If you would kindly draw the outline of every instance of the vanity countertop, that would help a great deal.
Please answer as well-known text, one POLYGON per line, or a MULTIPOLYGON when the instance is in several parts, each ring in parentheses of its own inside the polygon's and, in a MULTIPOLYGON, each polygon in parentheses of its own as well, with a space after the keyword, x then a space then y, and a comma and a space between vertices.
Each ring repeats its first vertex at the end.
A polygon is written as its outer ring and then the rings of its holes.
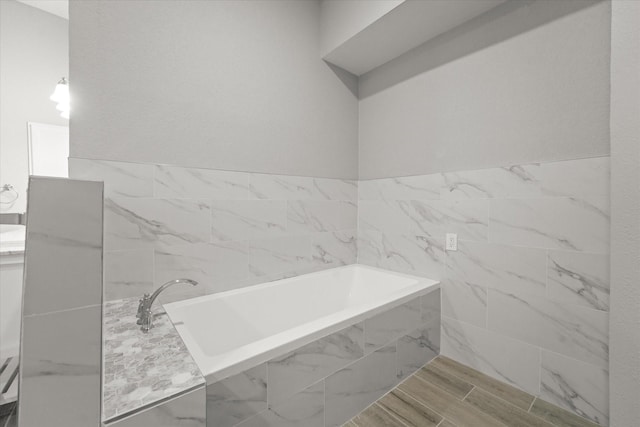
POLYGON ((110 421, 145 408, 176 395, 204 385, 205 381, 198 368, 161 305, 154 307, 154 327, 145 335, 136 323, 137 297, 105 303, 103 318, 103 357, 104 361, 103 396, 103 421, 110 421))

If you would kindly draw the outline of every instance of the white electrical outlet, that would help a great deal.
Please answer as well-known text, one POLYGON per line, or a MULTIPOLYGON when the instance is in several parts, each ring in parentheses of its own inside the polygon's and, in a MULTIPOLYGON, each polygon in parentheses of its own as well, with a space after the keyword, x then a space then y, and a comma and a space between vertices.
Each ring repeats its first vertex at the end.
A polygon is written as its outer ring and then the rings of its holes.
POLYGON ((449 251, 457 251, 457 234, 453 233, 446 233, 446 250, 449 251))

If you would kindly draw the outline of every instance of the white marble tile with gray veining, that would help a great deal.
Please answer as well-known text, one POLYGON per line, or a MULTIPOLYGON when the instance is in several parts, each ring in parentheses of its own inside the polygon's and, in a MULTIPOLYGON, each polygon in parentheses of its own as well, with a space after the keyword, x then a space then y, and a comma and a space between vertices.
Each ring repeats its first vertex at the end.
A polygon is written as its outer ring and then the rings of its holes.
POLYGON ((30 176, 27 202, 29 207, 26 231, 26 250, 24 258, 24 276, 25 280, 23 304, 23 315, 40 314, 100 304, 102 300, 103 201, 102 184, 97 182, 80 181, 56 178, 30 176), (68 286, 67 283, 82 283, 82 286, 68 286))
POLYGON ((139 249, 119 251, 107 251, 103 253, 104 271, 104 282, 103 287, 105 300, 109 301, 132 297, 140 297, 145 293, 151 293, 154 287, 154 254, 153 249, 139 249))
POLYGON ((256 199, 295 200, 312 200, 317 198, 317 191, 312 177, 300 176, 294 176, 267 174, 261 174, 251 173, 249 177, 249 199, 256 199))
POLYGON ((443 174, 443 185, 441 191, 441 198, 448 199, 489 198, 520 197, 534 197, 540 195, 541 191, 540 175, 541 164, 528 164, 514 166, 455 172, 448 172, 443 174))
POLYGON ((425 295, 421 296, 421 303, 422 323, 430 325, 437 323, 439 324, 441 320, 441 302, 442 286, 438 289, 432 291, 425 295))
POLYGON ((446 279, 442 280, 442 310, 443 314, 457 320, 466 322, 481 327, 486 327, 487 311, 487 287, 454 279, 446 279))
POLYGON ((155 197, 162 198, 220 199, 227 200, 244 200, 248 198, 248 191, 249 177, 248 173, 210 169, 192 168, 174 166, 158 165, 154 170, 155 197))
POLYGON ((154 189, 154 165, 148 164, 75 158, 71 157, 69 160, 69 177, 73 179, 97 181, 104 181, 104 197, 152 197, 154 189))
POLYGON ((445 277, 453 281, 490 288, 527 293, 544 297, 546 286, 546 270, 547 266, 546 251, 541 249, 508 246, 489 243, 460 241, 458 245, 458 251, 447 251, 445 277))
POLYGON ((396 343, 380 349, 355 362, 325 379, 325 426, 330 427, 340 426, 393 388, 398 382, 396 371, 396 343))
POLYGON ((588 419, 596 423, 605 426, 609 424, 609 397, 608 388, 609 376, 606 368, 596 366, 560 355, 555 353, 543 350, 542 355, 540 397, 545 400, 588 419))
POLYGON ((394 341, 406 334, 418 328, 422 322, 421 303, 420 296, 408 302, 379 314, 365 320, 364 324, 365 334, 365 351, 369 353, 394 341))
POLYGON ((316 384, 296 394, 280 404, 273 406, 253 417, 237 425, 237 427, 324 427, 324 382, 321 381, 316 384))
POLYGON ((322 267, 329 268, 345 265, 353 264, 357 262, 357 234, 355 230, 347 230, 333 232, 313 233, 311 236, 311 263, 322 267))
POLYGON ((178 397, 162 403, 154 407, 144 410, 122 420, 109 423, 107 427, 144 427, 148 426, 159 427, 206 427, 206 393, 204 385, 198 388, 178 397))
POLYGON ((358 201, 358 182, 354 180, 350 180, 326 178, 313 178, 313 185, 315 189, 314 198, 318 200, 350 201, 358 201))
POLYGON ((255 276, 267 276, 303 270, 309 268, 311 264, 311 238, 308 233, 307 235, 291 235, 250 241, 249 258, 249 274, 255 276))
POLYGON ((438 321, 415 330, 399 339, 397 343, 397 374, 400 379, 404 379, 419 369, 431 360, 439 355, 440 351, 440 322, 438 318, 438 321))
POLYGON ((177 332, 159 304, 155 306, 153 328, 146 334, 141 332, 135 321, 139 298, 130 298, 106 303, 104 307, 103 320, 103 358, 104 362, 103 377, 103 420, 109 420, 148 407, 154 403, 195 388, 204 385, 204 379, 177 332))
POLYGON ((357 205, 355 202, 335 201, 293 201, 291 200, 287 202, 287 231, 294 233, 303 233, 327 231, 336 231, 354 229, 357 227, 357 205))
POLYGON ((608 196, 610 192, 610 156, 599 157, 555 162, 543 163, 540 172, 540 176, 541 194, 548 196, 584 197, 593 196, 608 196))
POLYGON ((365 180, 359 182, 359 200, 431 200, 440 198, 440 191, 442 184, 442 176, 439 174, 432 174, 428 175, 423 175, 365 180))
POLYGON ((267 371, 266 364, 261 364, 254 368, 220 381, 207 385, 207 427, 231 427, 267 409, 267 371))
POLYGON ((608 366, 608 313, 580 306, 550 301, 544 298, 522 295, 489 289, 488 329, 582 361, 600 366, 608 366))
POLYGON ((543 355, 543 364, 541 368, 541 390, 540 399, 567 410, 591 421, 596 424, 584 422, 584 425, 594 425, 609 426, 609 376, 607 370, 545 351, 543 355))
POLYGON ((535 395, 539 394, 539 381, 540 351, 538 347, 469 324, 464 322, 460 322, 447 316, 442 316, 441 354, 477 370, 485 374, 535 395))
POLYGON ((166 282, 178 278, 189 278, 200 283, 196 286, 182 285, 174 286, 164 292, 161 296, 163 303, 218 292, 217 285, 222 280, 237 281, 248 278, 248 262, 249 252, 248 245, 244 242, 218 242, 216 243, 197 243, 186 245, 169 246, 155 251, 155 288, 166 282))
POLYGON ((491 242, 512 245, 604 253, 609 251, 609 200, 605 197, 587 199, 565 198, 507 199, 491 200, 489 232, 491 242))
POLYGON ((211 202, 212 224, 212 239, 217 240, 244 240, 271 237, 285 234, 287 227, 287 202, 279 200, 225 200, 211 202))
POLYGON ((211 214, 209 202, 193 200, 167 199, 105 198, 105 218, 104 222, 105 250, 115 250, 145 248, 182 244, 208 242, 211 234, 211 214))
POLYGON ((411 273, 426 276, 433 279, 438 279, 442 277, 445 258, 444 241, 418 235, 385 234, 374 231, 363 230, 359 232, 358 241, 358 262, 395 271, 411 273))
POLYGON ((435 238, 442 239, 446 233, 456 233, 461 240, 487 241, 488 221, 488 200, 477 199, 479 200, 446 200, 424 201, 399 202, 400 207, 413 223, 412 230, 418 234, 424 234, 435 238))
POLYGON ((361 200, 358 204, 358 229, 362 231, 369 230, 387 233, 402 234, 416 228, 415 224, 407 214, 401 209, 398 201, 390 200, 361 200))
POLYGON ((52 425, 52 420, 69 425, 96 425, 100 416, 100 364, 101 344, 100 339, 101 317, 101 306, 83 308, 36 316, 23 317, 22 331, 23 335, 20 365, 20 426, 45 426, 52 425))
POLYGON ((273 359, 267 363, 269 382, 269 405, 278 405, 297 392, 306 388, 323 378, 355 361, 364 355, 364 333, 363 324, 361 323, 349 327, 308 344, 282 356, 273 359))
POLYGON ((608 311, 609 307, 609 255, 572 252, 550 251, 548 257, 548 288, 547 293, 550 299, 557 301, 564 301, 597 309, 608 311))

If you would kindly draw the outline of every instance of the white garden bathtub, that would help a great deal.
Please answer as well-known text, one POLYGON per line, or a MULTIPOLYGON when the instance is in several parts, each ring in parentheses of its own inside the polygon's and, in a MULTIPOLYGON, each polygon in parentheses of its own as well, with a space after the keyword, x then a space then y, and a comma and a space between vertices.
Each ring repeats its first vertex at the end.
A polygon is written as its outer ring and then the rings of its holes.
POLYGON ((173 303, 164 306, 168 314, 209 384, 246 370, 355 323, 402 304, 439 288, 439 282, 415 276, 397 273, 361 265, 350 265, 337 268, 173 303))

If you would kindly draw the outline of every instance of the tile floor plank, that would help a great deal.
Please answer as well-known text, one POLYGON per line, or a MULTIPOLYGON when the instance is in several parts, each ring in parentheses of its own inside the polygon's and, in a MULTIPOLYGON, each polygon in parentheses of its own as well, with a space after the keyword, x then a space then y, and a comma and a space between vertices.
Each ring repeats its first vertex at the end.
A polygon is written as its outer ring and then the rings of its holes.
POLYGON ((430 364, 416 371, 415 375, 424 380, 431 383, 448 392, 454 396, 462 400, 471 390, 475 386, 430 364))
POLYGON ((531 408, 530 413, 546 420, 558 427, 598 427, 598 425, 588 420, 538 398, 537 398, 531 408))
POLYGON ((553 425, 536 416, 533 415, 481 389, 476 387, 469 394, 464 400, 466 402, 510 427, 553 427, 553 425))
POLYGON ((375 403, 351 420, 357 427, 406 427, 398 420, 392 416, 375 403))
POLYGON ((435 427, 442 421, 442 417, 422 404, 401 391, 396 389, 382 398, 377 403, 388 412, 410 427, 435 427))
POLYGON ((422 380, 415 376, 413 376, 408 379, 399 385, 399 389, 460 427, 494 427, 503 425, 494 418, 480 411, 471 405, 458 399, 432 384, 422 380))
POLYGON ((451 359, 441 356, 439 356, 428 364, 459 378, 511 403, 516 406, 527 411, 534 399, 534 396, 521 390, 490 377, 451 359))

